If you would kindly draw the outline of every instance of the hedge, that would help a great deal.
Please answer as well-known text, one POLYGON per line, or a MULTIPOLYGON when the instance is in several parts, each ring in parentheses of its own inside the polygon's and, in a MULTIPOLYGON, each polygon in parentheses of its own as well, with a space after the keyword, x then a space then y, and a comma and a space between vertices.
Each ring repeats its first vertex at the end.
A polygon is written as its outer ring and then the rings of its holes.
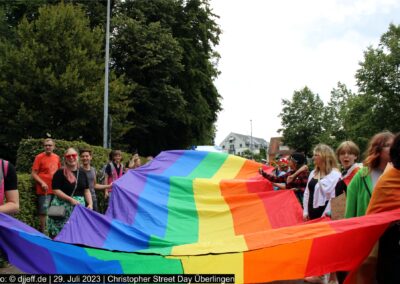
POLYGON ((34 185, 33 180, 30 174, 24 173, 17 175, 18 181, 18 187, 20 203, 20 209, 19 213, 15 215, 16 218, 32 227, 39 229, 39 220, 37 216, 37 197, 34 190, 34 185))
MULTIPOLYGON (((55 143, 56 143, 54 152, 62 158, 66 150, 70 147, 74 147, 78 152, 80 148, 81 149, 91 149, 93 157, 92 164, 99 171, 108 161, 108 157, 111 150, 110 149, 106 149, 100 146, 94 146, 90 145, 85 142, 81 141, 76 141, 56 140, 55 143)), ((30 173, 35 156, 40 153, 44 151, 43 143, 43 139, 22 139, 19 146, 17 153, 16 168, 19 173, 30 173)), ((128 161, 131 155, 122 151, 123 162, 124 164, 128 161)))

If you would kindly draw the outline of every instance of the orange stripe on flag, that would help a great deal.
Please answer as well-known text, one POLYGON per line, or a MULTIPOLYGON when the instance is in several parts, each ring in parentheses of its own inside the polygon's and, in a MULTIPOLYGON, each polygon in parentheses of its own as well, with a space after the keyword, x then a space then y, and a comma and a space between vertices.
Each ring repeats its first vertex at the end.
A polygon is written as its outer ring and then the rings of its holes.
POLYGON ((303 240, 298 242, 286 244, 276 247, 265 248, 263 249, 246 252, 244 254, 244 274, 245 276, 244 283, 251 283, 268 282, 278 280, 286 279, 286 280, 303 278, 307 266, 309 254, 312 244, 312 240, 303 240))
MULTIPOLYGON (((248 193, 247 186, 245 181, 241 182, 230 180, 224 180, 220 182, 221 192, 225 199, 225 200, 229 207, 231 212, 234 224, 235 234, 237 235, 262 231, 271 229, 271 225, 262 201, 257 194, 248 193)), ((252 248, 248 242, 249 249, 253 249, 252 248)))
POLYGON ((235 179, 247 179, 251 178, 258 177, 260 176, 258 172, 258 170, 261 166, 261 164, 257 162, 249 160, 246 160, 243 165, 239 172, 236 176, 235 179))

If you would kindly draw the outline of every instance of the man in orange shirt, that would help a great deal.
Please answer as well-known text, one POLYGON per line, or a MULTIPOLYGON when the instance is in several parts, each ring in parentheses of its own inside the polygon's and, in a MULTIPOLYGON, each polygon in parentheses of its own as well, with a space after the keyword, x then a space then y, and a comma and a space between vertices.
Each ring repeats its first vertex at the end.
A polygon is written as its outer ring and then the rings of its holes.
POLYGON ((36 183, 36 193, 38 196, 38 212, 40 224, 40 230, 44 233, 46 229, 46 224, 47 210, 49 206, 53 196, 52 189, 52 179, 54 174, 61 166, 60 159, 57 154, 53 153, 55 147, 55 143, 52 138, 48 138, 44 140, 44 152, 37 155, 35 158, 32 168, 32 176, 36 183))

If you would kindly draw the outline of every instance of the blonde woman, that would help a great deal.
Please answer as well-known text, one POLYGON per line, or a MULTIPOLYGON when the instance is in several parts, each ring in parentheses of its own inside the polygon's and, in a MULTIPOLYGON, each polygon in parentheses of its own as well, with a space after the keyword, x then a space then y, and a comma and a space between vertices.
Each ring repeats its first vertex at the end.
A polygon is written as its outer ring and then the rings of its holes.
POLYGON ((55 173, 52 182, 54 197, 50 205, 63 206, 66 208, 65 218, 48 218, 48 232, 51 237, 55 237, 59 233, 71 214, 72 211, 75 205, 80 204, 84 206, 86 201, 87 208, 92 209, 92 200, 87 177, 84 171, 79 170, 78 155, 77 151, 73 148, 68 148, 64 155, 64 166, 55 173))
MULTIPOLYGON (((335 197, 335 189, 336 185, 340 179, 341 175, 335 153, 332 148, 324 144, 319 144, 314 148, 313 155, 315 169, 310 174, 304 194, 303 205, 303 216, 305 221, 315 219, 330 214, 330 199, 335 197)), ((307 277, 303 280, 310 283, 326 283, 328 275, 322 275, 320 276, 315 276, 307 277)))
POLYGON ((133 169, 137 168, 141 166, 141 161, 139 155, 140 154, 135 153, 135 155, 134 153, 128 163, 127 168, 129 169, 133 169))
POLYGON ((304 194, 303 205, 303 214, 304 220, 310 220, 315 219, 330 213, 330 199, 335 197, 335 187, 341 176, 341 175, 335 153, 330 146, 323 144, 319 144, 314 148, 313 155, 315 168, 310 174, 304 194))

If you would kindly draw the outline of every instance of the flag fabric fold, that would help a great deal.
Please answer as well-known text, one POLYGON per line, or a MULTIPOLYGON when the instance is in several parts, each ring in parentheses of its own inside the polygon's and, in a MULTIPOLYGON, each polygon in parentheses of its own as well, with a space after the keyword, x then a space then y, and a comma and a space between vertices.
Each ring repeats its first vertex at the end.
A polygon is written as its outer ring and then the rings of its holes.
POLYGON ((227 154, 197 151, 166 151, 157 156, 151 163, 130 171, 114 183, 108 211, 103 215, 89 210, 81 206, 76 206, 70 218, 54 241, 8 215, 0 214, 0 247, 8 256, 11 263, 27 273, 182 273, 190 274, 208 273, 235 274, 236 283, 257 283, 288 279, 297 279, 312 275, 319 275, 333 271, 353 269, 368 255, 373 245, 391 221, 400 219, 400 210, 387 212, 356 218, 334 221, 322 219, 317 222, 302 223, 302 208, 291 190, 273 191, 271 183, 258 175, 259 163, 227 154))

